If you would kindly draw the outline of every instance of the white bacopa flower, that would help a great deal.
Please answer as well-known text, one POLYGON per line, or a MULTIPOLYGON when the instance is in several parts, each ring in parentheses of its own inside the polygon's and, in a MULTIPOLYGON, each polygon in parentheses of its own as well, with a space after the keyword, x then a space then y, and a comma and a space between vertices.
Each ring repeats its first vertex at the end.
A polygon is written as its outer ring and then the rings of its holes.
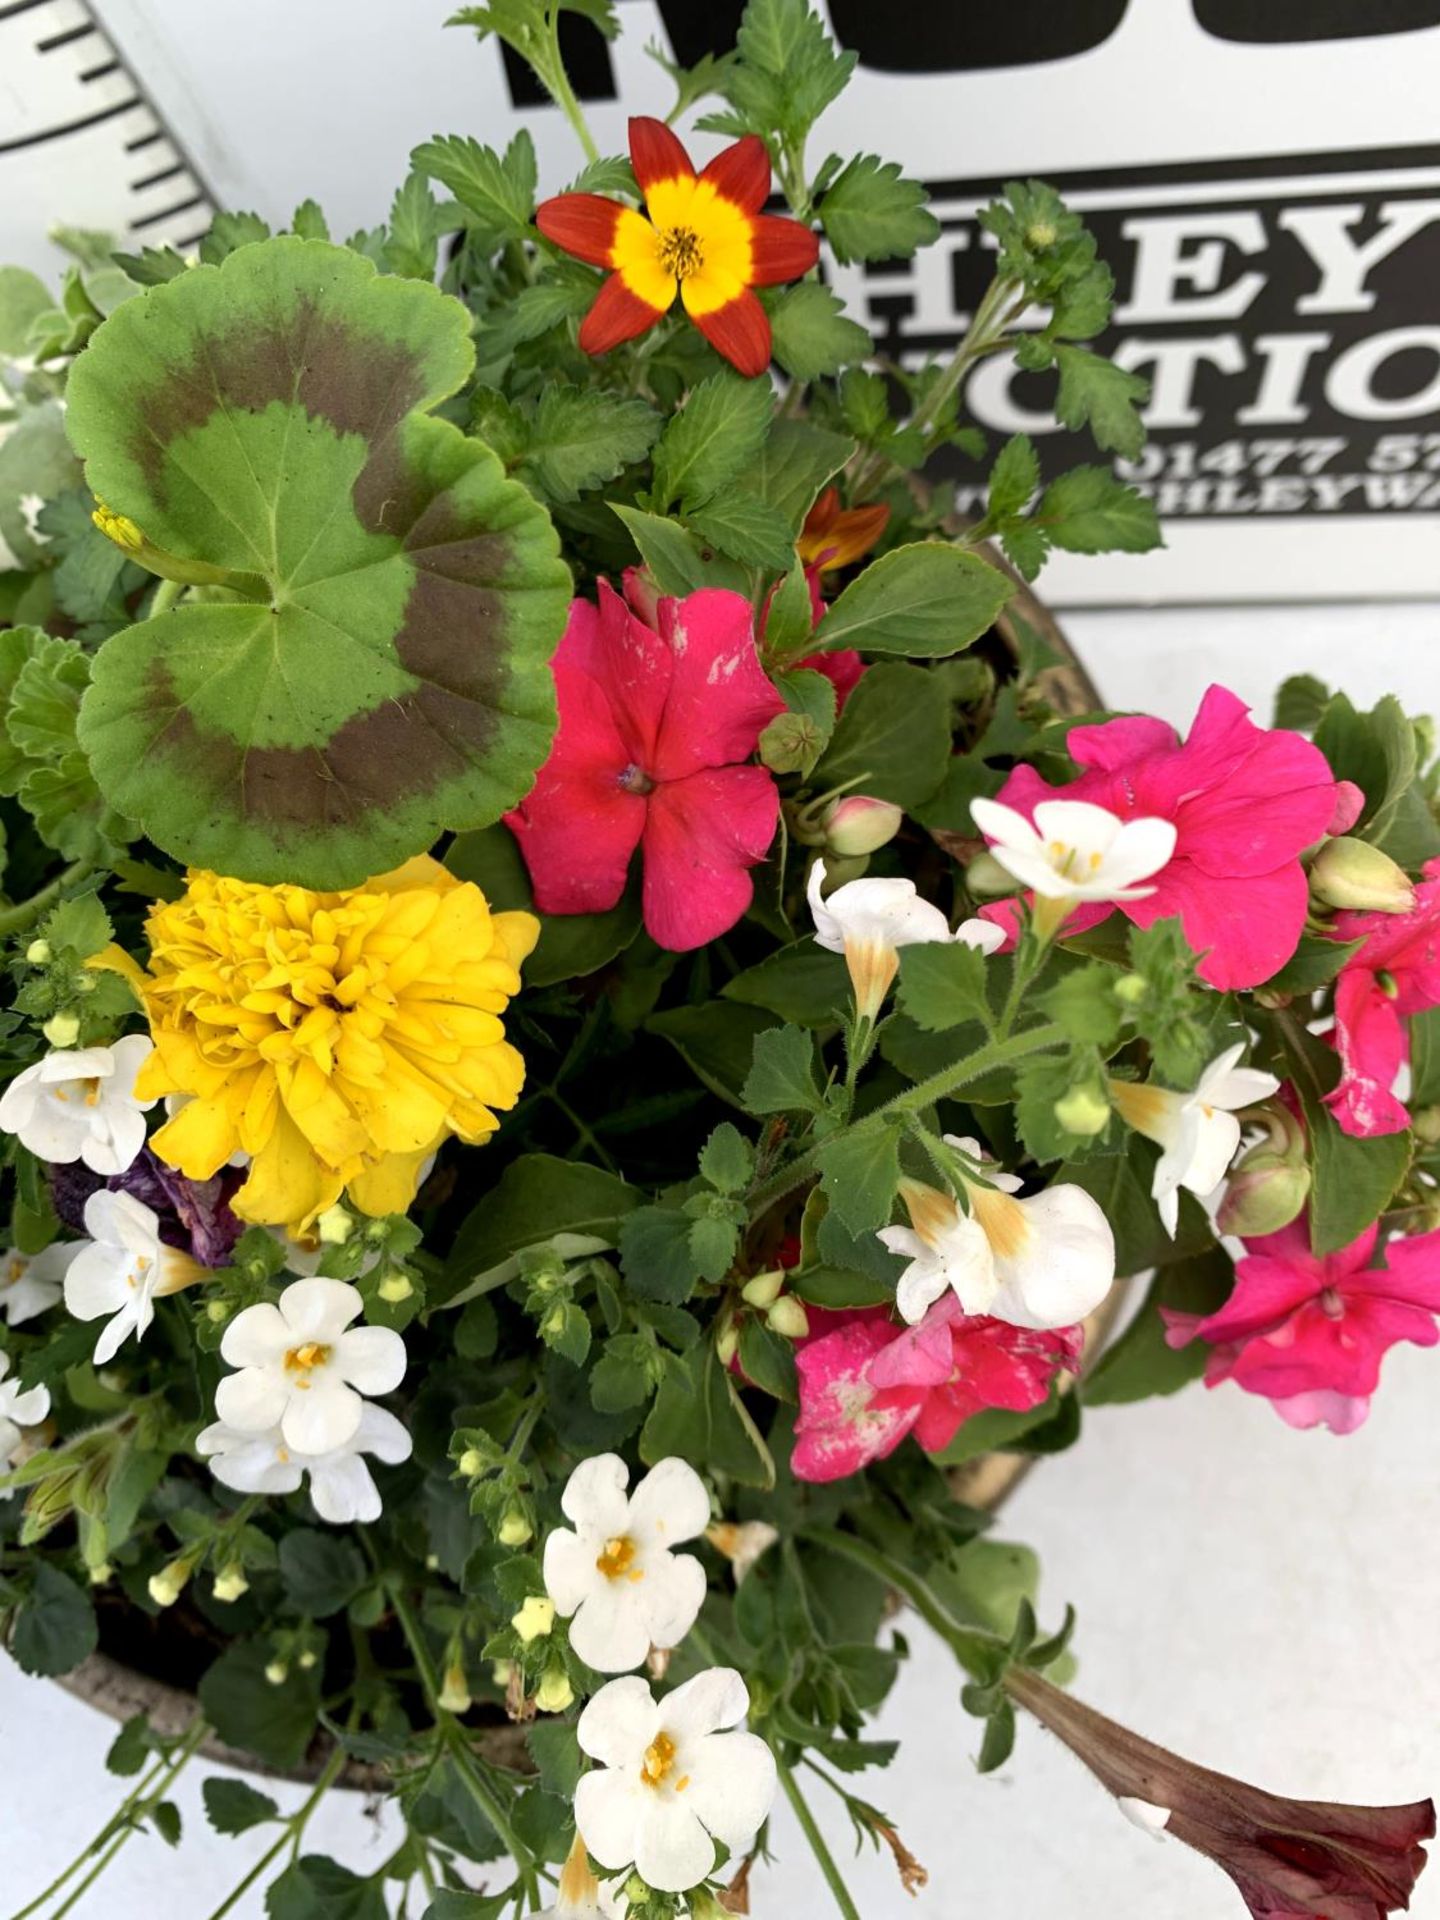
POLYGON ((9 1249, 0 1259, 0 1310, 11 1327, 37 1317, 60 1301, 65 1274, 84 1243, 77 1241, 55 1241, 36 1255, 28 1256, 16 1248, 9 1249))
POLYGON ((1024 1328, 1047 1329, 1078 1324, 1102 1302, 1115 1279, 1115 1248, 1112 1230, 1099 1204, 1079 1186, 1060 1182, 1022 1200, 1014 1197, 1023 1183, 989 1165, 980 1170, 981 1151, 976 1140, 946 1135, 945 1142, 978 1167, 975 1179, 963 1179, 970 1210, 966 1214, 952 1196, 918 1181, 903 1179, 900 1189, 913 1225, 880 1229, 878 1236, 891 1252, 910 1259, 897 1287, 897 1304, 904 1320, 915 1325, 948 1288, 954 1292, 966 1314, 990 1316, 1024 1328))
POLYGON ((898 949, 907 945, 957 942, 990 953, 1004 942, 1004 930, 980 919, 967 919, 953 935, 944 914, 934 905, 920 898, 912 881, 899 878, 863 878, 842 884, 826 899, 822 894, 826 873, 824 861, 816 859, 807 882, 807 894, 816 928, 815 939, 822 948, 844 955, 860 1013, 874 1020, 898 972, 898 949))
POLYGON ((555 1903, 535 1916, 535 1920, 625 1920, 630 1911, 630 1904, 623 1891, 623 1878, 599 1882, 591 1868, 584 1843, 577 1832, 559 1879, 555 1903))
POLYGON ((609 1682, 589 1701, 576 1726, 580 1748, 600 1765, 579 1780, 574 1801, 576 1825, 591 1855, 612 1872, 632 1866, 654 1889, 685 1892, 706 1878, 713 1868, 717 1839, 734 1855, 746 1852, 770 1810, 777 1785, 775 1761, 765 1741, 742 1728, 750 1703, 744 1680, 731 1668, 710 1668, 695 1676, 657 1703, 644 1679, 633 1675, 609 1682))
POLYGON ((1245 1050, 1243 1041, 1229 1048, 1205 1069, 1195 1089, 1189 1095, 1146 1084, 1111 1080, 1110 1095, 1126 1123, 1162 1148, 1150 1189, 1165 1227, 1173 1239, 1178 1223, 1178 1190, 1182 1186, 1203 1199, 1212 1194, 1222 1181, 1240 1145, 1242 1130, 1235 1112, 1273 1096, 1281 1083, 1269 1073, 1237 1066, 1245 1050))
POLYGON ((357 1433, 365 1406, 362 1396, 387 1394, 399 1385, 407 1366, 404 1342, 394 1330, 378 1327, 350 1327, 364 1307, 359 1290, 345 1282, 317 1277, 298 1280, 284 1290, 277 1303, 263 1302, 242 1310, 227 1326, 221 1342, 221 1358, 238 1370, 220 1382, 216 1394, 216 1411, 222 1423, 251 1433, 264 1433, 278 1426, 288 1447, 305 1454, 322 1455, 342 1447, 357 1433))
POLYGON ((0 1351, 0 1465, 8 1467, 14 1462, 22 1437, 22 1430, 36 1426, 47 1417, 50 1407, 49 1390, 44 1385, 21 1391, 17 1379, 7 1379, 10 1362, 9 1354, 0 1351))
POLYGON ((147 1035, 127 1035, 109 1047, 53 1051, 14 1078, 0 1097, 0 1130, 16 1135, 28 1150, 47 1162, 67 1164, 80 1160, 94 1172, 108 1177, 128 1170, 146 1140, 144 1114, 156 1101, 135 1098, 135 1078, 154 1049, 147 1035))
POLYGON ((694 1624, 704 1600, 707 1582, 702 1564, 691 1555, 673 1553, 673 1547, 702 1535, 710 1521, 710 1501, 705 1485, 693 1468, 677 1457, 660 1461, 627 1496, 628 1470, 620 1456, 605 1453, 579 1463, 562 1494, 562 1509, 574 1528, 552 1530, 545 1544, 543 1567, 546 1588, 560 1615, 571 1619, 570 1641, 579 1657, 598 1672, 621 1673, 643 1664, 652 1647, 675 1647, 694 1624))
POLYGON ((1161 870, 1173 855, 1177 832, 1173 822, 1146 816, 1124 821, 1107 809, 1085 801, 1045 800, 1034 807, 1034 825, 1017 811, 995 800, 977 799, 971 802, 971 817, 990 843, 991 854, 1015 879, 1038 896, 1053 900, 1110 902, 1143 898, 1154 890, 1138 884, 1161 870))
POLYGON ((188 1285, 204 1271, 189 1255, 162 1242, 158 1218, 152 1209, 127 1192, 99 1189, 86 1200, 83 1220, 91 1240, 79 1243, 63 1277, 66 1309, 79 1320, 109 1317, 93 1351, 96 1366, 107 1363, 130 1334, 141 1340, 154 1318, 154 1300, 188 1285))
POLYGON ((364 1455, 369 1454, 387 1464, 398 1464, 409 1458, 412 1448, 411 1435, 393 1413, 364 1401, 359 1426, 344 1444, 320 1454, 303 1454, 288 1446, 278 1425, 263 1434, 240 1430, 218 1420, 197 1435, 196 1450, 209 1461, 214 1477, 232 1490, 247 1494, 285 1495, 297 1491, 308 1474, 311 1501, 319 1518, 331 1524, 371 1523, 380 1517, 383 1505, 364 1455))

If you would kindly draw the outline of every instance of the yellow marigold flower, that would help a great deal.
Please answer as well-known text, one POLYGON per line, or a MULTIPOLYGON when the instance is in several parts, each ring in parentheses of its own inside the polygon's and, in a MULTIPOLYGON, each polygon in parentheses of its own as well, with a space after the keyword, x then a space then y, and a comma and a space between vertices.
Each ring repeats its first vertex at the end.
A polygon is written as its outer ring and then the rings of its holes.
POLYGON ((131 974, 149 1017, 155 1050, 136 1085, 139 1096, 189 1096, 151 1142, 158 1155, 193 1179, 209 1178, 240 1149, 251 1157, 249 1176, 231 1204, 244 1219, 302 1232, 348 1188, 353 1205, 374 1216, 403 1211, 413 1201, 423 1160, 450 1134, 477 1143, 498 1128, 497 1112, 515 1105, 525 1076, 522 1055, 504 1039, 503 1014, 540 931, 537 919, 525 912, 492 913, 481 891, 423 856, 356 889, 324 893, 290 885, 262 886, 197 870, 178 901, 156 903, 148 916, 149 972, 131 974))

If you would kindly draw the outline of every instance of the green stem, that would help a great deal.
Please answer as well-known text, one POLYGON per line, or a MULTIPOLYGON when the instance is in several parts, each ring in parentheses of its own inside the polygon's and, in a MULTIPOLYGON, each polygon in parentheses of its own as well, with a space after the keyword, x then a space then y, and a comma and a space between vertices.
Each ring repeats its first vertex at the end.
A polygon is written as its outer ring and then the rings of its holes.
POLYGON ((844 1920, 861 1920, 859 1911, 850 1895, 837 1865, 791 1770, 777 1749, 773 1751, 780 1782, 844 1920))
POLYGON ((62 1916, 72 1911, 85 1892, 98 1880, 150 1811, 163 1800, 175 1780, 190 1760, 208 1730, 207 1722, 198 1714, 181 1742, 165 1759, 162 1775, 139 1799, 131 1798, 126 1822, 90 1870, 53 1912, 52 1920, 62 1920, 62 1916))
POLYGON ((344 1748, 336 1744, 310 1795, 298 1810, 285 1821, 282 1831, 274 1843, 209 1917, 209 1920, 222 1920, 286 1847, 293 1842, 297 1850, 305 1829, 316 1807, 342 1770, 346 1759, 344 1748))
POLYGON ((169 611, 175 606, 186 589, 184 583, 170 578, 161 578, 157 586, 151 603, 148 617, 152 619, 169 611))
POLYGON ((610 1173, 618 1172, 615 1161, 586 1121, 552 1085, 543 1089, 544 1094, 549 1098, 575 1130, 580 1144, 590 1150, 610 1173))
POLYGON ((164 1772, 167 1765, 167 1756, 159 1755, 154 1761, 117 1811, 108 1819, 94 1837, 41 1893, 11 1916, 9 1920, 26 1920, 44 1906, 114 1833, 117 1821, 124 1820, 164 1772))
POLYGON ((542 69, 537 62, 537 71, 543 83, 565 115, 576 135, 588 162, 594 164, 599 158, 599 153, 577 98, 569 81, 560 49, 558 22, 561 9, 557 4, 549 16, 549 55, 542 69))
POLYGON ((512 1825, 506 1807, 468 1744, 464 1731, 453 1715, 439 1706, 440 1680, 420 1624, 397 1575, 389 1575, 386 1582, 395 1615, 411 1651, 429 1707, 443 1741, 468 1792, 513 1859, 526 1897, 533 1902, 538 1901, 539 1890, 535 1859, 512 1825))
POLYGON ((80 859, 70 864, 58 876, 25 900, 0 910, 0 937, 11 936, 27 927, 53 904, 67 888, 77 884, 89 875, 93 869, 93 862, 88 859, 80 859))
POLYGON ((803 1532, 801 1537, 811 1544, 853 1562, 903 1595, 932 1629, 945 1641, 963 1668, 973 1675, 987 1672, 986 1658, 998 1643, 994 1636, 962 1627, 952 1616, 922 1577, 875 1546, 853 1534, 836 1530, 813 1529, 803 1532))
POLYGON ((1064 1031, 1057 1023, 1047 1023, 988 1043, 964 1061, 939 1071, 889 1100, 849 1128, 837 1131, 807 1150, 751 1193, 749 1219, 754 1222, 779 1200, 814 1175, 818 1153, 846 1133, 883 1123, 884 1118, 916 1112, 958 1091, 972 1081, 997 1068, 1064 1039, 1064 1031))

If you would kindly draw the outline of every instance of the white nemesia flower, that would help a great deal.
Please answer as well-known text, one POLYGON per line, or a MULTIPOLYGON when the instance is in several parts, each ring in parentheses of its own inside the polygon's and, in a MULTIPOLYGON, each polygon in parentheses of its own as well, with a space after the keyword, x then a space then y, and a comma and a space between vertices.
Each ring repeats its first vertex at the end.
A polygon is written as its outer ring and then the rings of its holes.
POLYGON ((1176 829, 1173 822, 1144 816, 1124 821, 1107 809, 1084 801, 1049 800, 1035 805, 1033 826, 1021 813, 997 801, 978 798, 971 802, 972 819, 990 843, 991 855, 1025 887, 1044 899, 1111 902, 1144 898, 1154 889, 1137 884, 1163 869, 1175 851, 1176 829))
POLYGON ((577 1832, 559 1879, 555 1903, 537 1914, 534 1920, 626 1920, 631 1905, 623 1892, 623 1877, 599 1882, 591 1868, 584 1843, 577 1832))
POLYGON ((135 1078, 154 1048, 147 1035, 125 1035, 111 1047, 53 1051, 14 1078, 0 1097, 0 1130, 17 1135, 25 1147, 43 1161, 66 1164, 80 1160, 93 1171, 108 1177, 128 1170, 146 1140, 144 1115, 156 1102, 135 1098, 135 1078))
POLYGON ((609 1682, 587 1703, 576 1728, 581 1749, 601 1764, 579 1780, 574 1801, 576 1825, 591 1855, 614 1872, 632 1866, 654 1889, 687 1892, 711 1873, 716 1839, 734 1854, 745 1853, 770 1810, 777 1785, 775 1761, 766 1741, 741 1728, 750 1704, 745 1682, 734 1669, 711 1667, 656 1702, 645 1679, 633 1675, 609 1682))
MULTIPOLYGON (((891 1252, 911 1259, 897 1286, 897 1306, 907 1323, 916 1324, 947 1289, 953 1290, 968 1315, 987 1315, 1031 1330, 1056 1328, 1079 1323, 1103 1301, 1115 1279, 1114 1235, 1100 1205, 1079 1186, 1060 1182, 1022 1200, 1013 1197, 1023 1183, 988 1165, 982 1179, 964 1180, 971 1212, 963 1212, 953 1197, 916 1180, 902 1180, 901 1189, 913 1226, 882 1228, 877 1235, 891 1252)), ((946 1143, 977 1164, 983 1156, 976 1140, 946 1135, 946 1143)))
POLYGON ((322 1455, 343 1447, 359 1430, 366 1395, 387 1394, 399 1385, 407 1366, 404 1342, 395 1331, 380 1327, 350 1328, 364 1306, 359 1290, 345 1282, 316 1277, 298 1280, 285 1288, 277 1303, 263 1302, 242 1310, 227 1326, 220 1347, 222 1358, 237 1371, 220 1382, 216 1392, 216 1411, 221 1423, 257 1434, 279 1427, 287 1447, 305 1454, 322 1455))
POLYGON ((873 1020, 898 973, 898 949, 911 944, 962 943, 988 954, 1004 943, 1004 930, 978 918, 965 921, 953 935, 944 914, 934 905, 919 898, 913 881, 899 878, 864 878, 844 883, 827 898, 821 897, 827 870, 822 859, 814 861, 807 884, 807 895, 815 924, 817 944, 829 951, 844 954, 860 1013, 873 1020))
POLYGON ((34 1318, 60 1301, 65 1273, 85 1243, 78 1241, 56 1241, 34 1256, 28 1256, 15 1247, 0 1255, 0 1310, 12 1328, 34 1318))
POLYGON ((221 1484, 244 1494, 282 1495, 297 1491, 308 1473, 310 1498, 318 1516, 329 1524, 371 1523, 380 1517, 383 1504, 363 1455, 368 1453, 387 1464, 398 1464, 409 1458, 413 1440, 403 1424, 386 1409, 364 1401, 359 1426, 345 1443, 321 1454, 305 1454, 288 1447, 278 1426, 265 1433, 243 1431, 218 1420, 197 1435, 196 1450, 210 1461, 211 1471, 221 1484))
POLYGON ((107 1363, 130 1334, 141 1340, 153 1320, 155 1298, 181 1290, 203 1271, 189 1255, 162 1242, 158 1218, 152 1209, 127 1192, 99 1189, 86 1200, 83 1220, 91 1241, 79 1244, 63 1278, 66 1309, 79 1320, 110 1316, 93 1349, 95 1365, 107 1363))
POLYGON ((36 1426, 47 1417, 50 1407, 49 1390, 42 1385, 25 1391, 20 1390, 18 1380, 6 1380, 10 1363, 9 1354, 0 1351, 0 1465, 8 1467, 13 1463, 20 1445, 23 1429, 36 1426))
POLYGON ((1280 1083, 1271 1073, 1236 1066, 1245 1051, 1244 1042, 1231 1046, 1205 1069, 1193 1093, 1185 1094, 1150 1085, 1112 1080, 1109 1091, 1125 1122, 1163 1148, 1154 1172, 1151 1192, 1168 1233, 1173 1238, 1178 1226, 1178 1189, 1183 1186, 1204 1200, 1220 1185, 1241 1143, 1242 1129, 1234 1113, 1276 1094, 1280 1083))
POLYGON ((621 1673, 643 1664, 652 1647, 676 1647, 697 1619, 708 1585, 702 1564, 691 1555, 672 1553, 672 1547, 701 1535, 710 1523, 710 1499, 701 1477, 683 1460, 673 1457, 658 1462, 627 1497, 628 1467, 618 1455, 604 1454, 580 1462, 562 1493, 562 1509, 575 1528, 552 1530, 544 1546, 544 1582, 559 1615, 571 1619, 570 1640, 578 1656, 598 1672, 621 1673))

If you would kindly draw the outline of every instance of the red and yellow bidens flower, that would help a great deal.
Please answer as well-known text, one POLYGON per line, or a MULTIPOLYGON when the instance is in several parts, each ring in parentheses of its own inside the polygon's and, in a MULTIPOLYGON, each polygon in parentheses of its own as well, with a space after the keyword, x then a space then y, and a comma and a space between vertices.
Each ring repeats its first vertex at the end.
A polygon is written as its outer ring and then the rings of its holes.
POLYGON ((698 175, 678 137, 658 119, 636 116, 629 121, 630 158, 645 204, 645 214, 599 194, 569 193, 552 198, 539 206, 535 222, 546 237, 584 262, 612 269, 580 328, 579 345, 597 355, 644 332, 670 309, 678 292, 690 318, 720 354, 747 377, 764 373, 772 354, 769 318, 752 289, 798 278, 818 262, 818 236, 797 221, 759 212, 770 188, 771 167, 764 141, 751 134, 723 150, 698 175))

